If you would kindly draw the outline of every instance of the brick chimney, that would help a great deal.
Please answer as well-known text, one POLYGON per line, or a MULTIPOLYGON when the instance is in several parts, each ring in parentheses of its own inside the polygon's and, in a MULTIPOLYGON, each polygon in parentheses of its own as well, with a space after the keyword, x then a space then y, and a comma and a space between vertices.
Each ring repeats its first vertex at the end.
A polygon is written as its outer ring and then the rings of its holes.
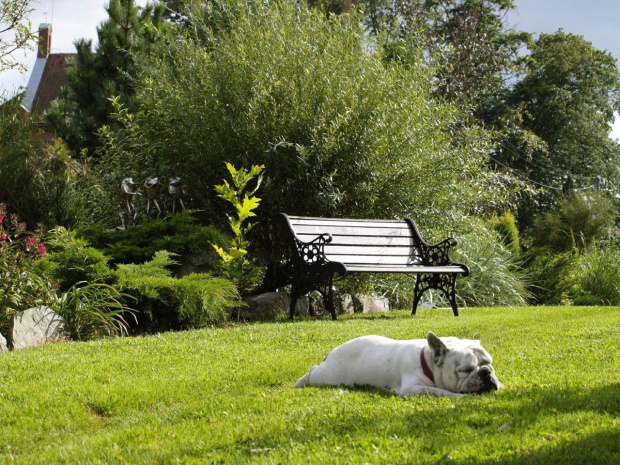
POLYGON ((39 25, 39 32, 38 51, 37 58, 47 58, 51 51, 52 25, 47 23, 43 23, 39 25))

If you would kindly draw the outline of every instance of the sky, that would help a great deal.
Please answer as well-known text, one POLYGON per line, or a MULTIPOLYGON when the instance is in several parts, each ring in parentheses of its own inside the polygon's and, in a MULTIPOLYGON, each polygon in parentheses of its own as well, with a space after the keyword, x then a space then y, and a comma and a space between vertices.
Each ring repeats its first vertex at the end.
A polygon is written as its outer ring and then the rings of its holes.
MULTIPOLYGON (((620 59, 620 0, 515 0, 516 10, 510 13, 507 18, 508 24, 519 30, 535 33, 545 32, 552 33, 561 28, 566 32, 582 35, 597 48, 610 52, 616 59, 620 59)), ((33 0, 34 11, 30 17, 33 28, 38 29, 39 23, 52 23, 52 53, 75 53, 74 41, 80 38, 92 39, 96 44, 96 26, 107 17, 104 7, 109 0, 33 0)), ((25 76, 15 71, 0 72, 0 96, 14 93, 21 86, 25 87, 36 57, 36 52, 20 53, 19 58, 29 69, 25 76)), ((620 117, 613 128, 612 137, 620 139, 620 117)), ((145 5, 147 0, 136 0, 137 5, 145 5)))

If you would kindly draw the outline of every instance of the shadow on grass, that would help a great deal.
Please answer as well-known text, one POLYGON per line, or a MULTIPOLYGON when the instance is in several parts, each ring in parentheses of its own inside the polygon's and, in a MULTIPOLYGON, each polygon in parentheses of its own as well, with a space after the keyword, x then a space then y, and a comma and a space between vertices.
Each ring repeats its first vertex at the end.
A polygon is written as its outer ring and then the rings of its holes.
POLYGON ((343 448, 356 447, 357 442, 384 441, 377 446, 389 455, 391 446, 401 454, 404 448, 423 462, 428 459, 435 464, 433 457, 453 455, 450 463, 502 463, 518 465, 524 464, 587 463, 620 463, 620 429, 615 422, 620 415, 620 384, 612 384, 584 390, 546 386, 536 386, 514 393, 490 393, 463 399, 436 399, 432 397, 400 398, 382 390, 365 387, 346 388, 336 387, 312 387, 313 392, 327 401, 318 410, 315 403, 311 408, 313 415, 298 415, 299 411, 286 420, 285 432, 281 426, 271 431, 269 426, 262 430, 261 438, 254 437, 245 444, 246 448, 273 447, 279 443, 278 438, 285 437, 294 443, 305 444, 319 439, 338 444, 343 448), (593 418, 605 417, 606 427, 599 426, 593 418), (389 438, 382 437, 384 431, 389 431, 389 438), (586 420, 574 420, 584 414, 586 420), (336 398, 342 394, 342 403, 336 398), (462 449, 461 454, 452 452, 462 449))

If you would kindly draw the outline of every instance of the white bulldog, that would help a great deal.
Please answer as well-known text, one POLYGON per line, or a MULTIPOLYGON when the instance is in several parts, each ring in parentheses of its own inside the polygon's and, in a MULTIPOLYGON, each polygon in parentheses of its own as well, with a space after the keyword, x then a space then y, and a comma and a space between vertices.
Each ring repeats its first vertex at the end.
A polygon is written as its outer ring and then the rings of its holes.
POLYGON ((298 380, 295 386, 300 387, 314 385, 367 385, 385 389, 401 396, 406 395, 431 394, 442 396, 460 397, 467 393, 480 393, 499 389, 499 383, 492 366, 492 357, 480 344, 478 340, 461 339, 454 337, 440 338, 430 331, 426 339, 404 340, 396 340, 380 336, 363 336, 347 342, 337 347, 329 353, 320 365, 313 366, 308 373, 298 380))

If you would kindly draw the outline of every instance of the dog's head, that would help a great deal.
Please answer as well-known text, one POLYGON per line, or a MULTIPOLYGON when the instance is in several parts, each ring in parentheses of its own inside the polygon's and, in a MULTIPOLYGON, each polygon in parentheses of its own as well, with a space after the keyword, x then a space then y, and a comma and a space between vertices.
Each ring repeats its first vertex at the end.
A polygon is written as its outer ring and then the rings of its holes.
POLYGON ((428 332, 427 340, 434 364, 441 373, 440 377, 435 376, 435 382, 438 386, 456 393, 481 393, 499 389, 499 383, 493 368, 491 355, 480 345, 480 341, 476 340, 461 339, 454 337, 439 338, 434 333, 428 332))

